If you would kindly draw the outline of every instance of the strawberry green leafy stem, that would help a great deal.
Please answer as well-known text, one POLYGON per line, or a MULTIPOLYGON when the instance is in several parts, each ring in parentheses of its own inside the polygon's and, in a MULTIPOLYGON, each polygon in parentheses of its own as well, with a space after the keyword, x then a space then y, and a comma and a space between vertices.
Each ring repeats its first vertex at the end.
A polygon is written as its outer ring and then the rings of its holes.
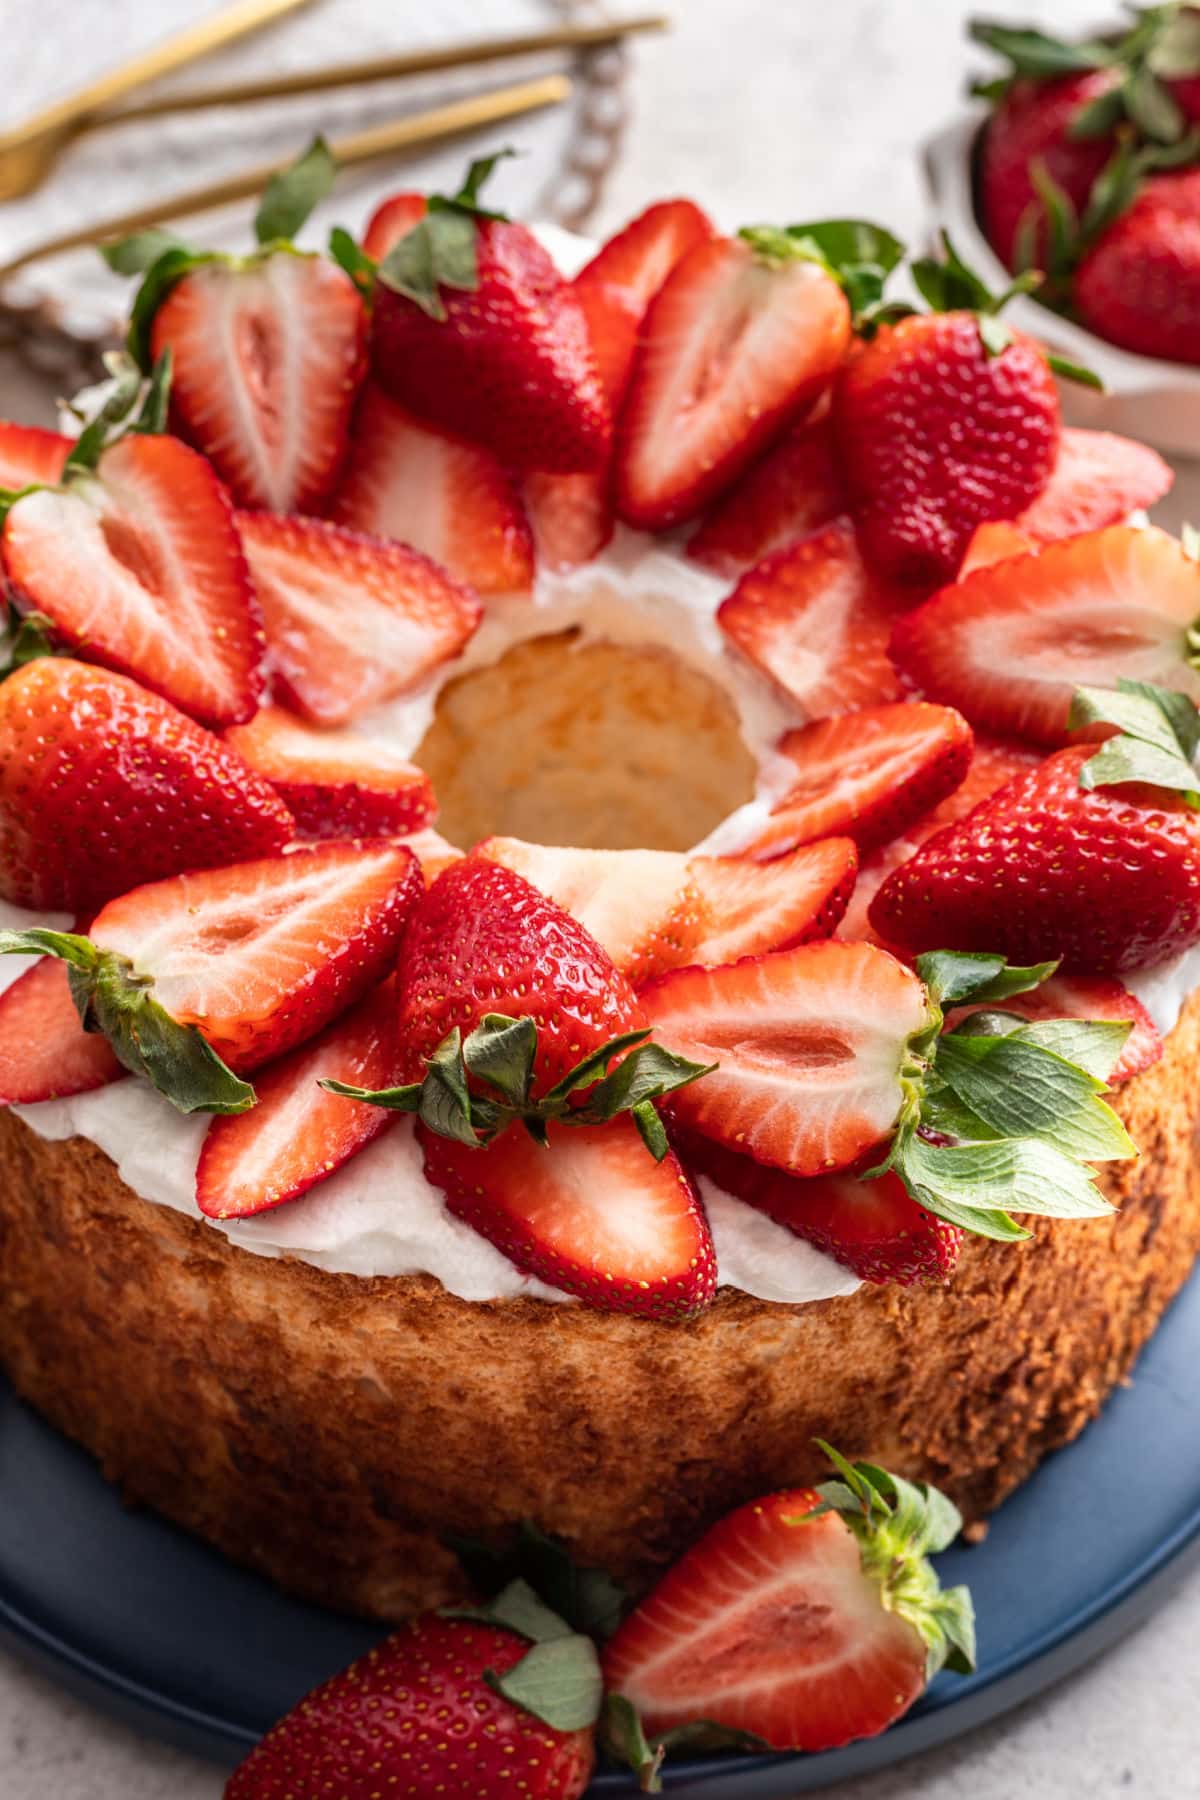
POLYGON ((547 1145, 550 1122, 566 1126, 595 1126, 628 1111, 655 1161, 663 1160, 670 1146, 654 1102, 711 1072, 717 1065, 698 1065, 651 1042, 649 1028, 623 1033, 588 1054, 538 1100, 530 1095, 537 1050, 537 1025, 532 1018, 488 1013, 465 1039, 455 1026, 426 1061, 426 1073, 422 1081, 382 1090, 368 1090, 327 1079, 319 1084, 329 1092, 385 1108, 416 1114, 431 1131, 474 1148, 485 1146, 517 1120, 539 1144, 547 1145), (469 1086, 469 1076, 493 1091, 483 1095, 469 1086), (582 1102, 574 1098, 586 1089, 582 1102))
POLYGON ((1084 790, 1136 781, 1180 793, 1189 807, 1200 808, 1200 774, 1195 763, 1200 743, 1200 711, 1186 694, 1121 677, 1116 689, 1080 688, 1075 693, 1067 722, 1071 730, 1101 723, 1119 726, 1118 734, 1109 738, 1081 768, 1078 782, 1084 790))
POLYGON ((241 1113, 256 1103, 254 1089, 230 1070, 195 1026, 179 1024, 153 997, 150 980, 137 974, 128 957, 98 947, 85 936, 36 927, 21 931, 0 930, 0 954, 50 955, 66 962, 71 993, 85 1030, 103 1033, 124 1068, 146 1079, 181 1112, 241 1113))
MULTIPOLYGON (((480 203, 479 192, 499 162, 518 153, 506 148, 471 163, 462 187, 455 196, 433 195, 428 198, 425 216, 404 235, 377 267, 377 279, 385 286, 407 298, 437 322, 446 319, 446 309, 439 290, 443 287, 471 292, 478 287, 477 246, 477 222, 482 219, 504 221, 507 215, 485 209, 480 203)), ((330 251, 355 282, 361 286, 364 263, 369 262, 345 232, 338 232, 331 238, 330 251)))
POLYGON ((549 1608, 527 1582, 517 1578, 482 1608, 443 1608, 440 1617, 477 1621, 509 1630, 526 1639, 530 1646, 521 1659, 503 1674, 487 1669, 483 1679, 495 1692, 557 1731, 569 1732, 592 1729, 600 1715, 604 1681, 595 1644, 549 1608))
POLYGON ((883 294, 888 278, 904 259, 905 245, 891 233, 869 221, 855 219, 832 219, 779 227, 758 225, 744 228, 738 233, 761 261, 771 267, 799 259, 816 262, 842 287, 850 304, 854 327, 857 331, 912 311, 906 304, 886 302, 883 294))
POLYGON ((1120 1119, 1101 1097, 1131 1027, 1123 1023, 1070 1020, 1028 1021, 1002 1010, 1003 999, 1039 986, 1058 965, 1008 966, 1002 956, 942 951, 920 956, 915 965, 931 1000, 928 1024, 913 1040, 901 1078, 904 1100, 887 1157, 864 1174, 868 1180, 892 1170, 918 1205, 953 1225, 1005 1242, 1029 1236, 1011 1213, 1062 1217, 1102 1216, 1113 1210, 1096 1187, 1095 1163, 1137 1155, 1120 1119), (967 1003, 988 1007, 948 1033, 943 1030, 944 1011, 967 1003))

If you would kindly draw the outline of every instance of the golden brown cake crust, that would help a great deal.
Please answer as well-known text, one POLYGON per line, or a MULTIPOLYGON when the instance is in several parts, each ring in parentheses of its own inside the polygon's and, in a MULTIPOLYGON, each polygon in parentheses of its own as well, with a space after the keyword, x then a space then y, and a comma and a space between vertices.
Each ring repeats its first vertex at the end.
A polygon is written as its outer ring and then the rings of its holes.
POLYGON ((1024 1246, 969 1241, 953 1284, 942 1290, 861 1289, 856 1295, 789 1309, 725 1290, 709 1313, 682 1327, 525 1300, 470 1305, 428 1278, 364 1279, 256 1257, 231 1246, 219 1232, 137 1197, 91 1143, 42 1141, 9 1113, 0 1119, 0 1357, 20 1393, 95 1454, 123 1488, 299 1594, 345 1609, 392 1616, 456 1592, 456 1564, 438 1541, 447 1530, 495 1537, 521 1516, 567 1538, 580 1558, 639 1583, 729 1506, 775 1486, 810 1480, 820 1469, 812 1435, 947 1487, 973 1517, 991 1508, 1100 1409, 1186 1278, 1200 1244, 1200 1180, 1194 1152, 1200 1113, 1193 1074, 1200 1056, 1200 997, 1191 1000, 1161 1063, 1126 1086, 1118 1103, 1143 1156, 1109 1178, 1120 1211, 1112 1221, 1044 1222, 1024 1246))

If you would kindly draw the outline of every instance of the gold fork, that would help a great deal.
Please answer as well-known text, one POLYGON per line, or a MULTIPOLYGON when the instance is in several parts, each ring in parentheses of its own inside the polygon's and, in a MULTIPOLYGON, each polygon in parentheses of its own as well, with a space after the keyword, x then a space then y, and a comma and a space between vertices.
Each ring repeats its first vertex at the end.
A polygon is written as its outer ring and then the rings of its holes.
POLYGON ((107 72, 71 95, 47 107, 20 125, 0 134, 0 201, 16 198, 40 187, 62 148, 99 113, 139 87, 239 39, 310 3, 306 0, 239 0, 233 5, 141 53, 117 69, 107 72))

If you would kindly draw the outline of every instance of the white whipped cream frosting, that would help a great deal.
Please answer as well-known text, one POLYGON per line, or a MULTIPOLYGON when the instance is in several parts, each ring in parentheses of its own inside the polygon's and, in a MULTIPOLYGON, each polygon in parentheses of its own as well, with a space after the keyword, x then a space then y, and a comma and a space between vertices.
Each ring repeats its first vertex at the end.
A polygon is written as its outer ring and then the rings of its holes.
MULTIPOLYGON (((195 1203, 195 1171, 208 1118, 183 1116, 146 1083, 130 1077, 89 1093, 12 1110, 45 1140, 85 1137, 113 1160, 123 1181, 141 1197, 197 1219, 248 1252, 269 1257, 292 1257, 326 1270, 364 1277, 435 1276, 450 1293, 473 1303, 523 1297, 566 1303, 571 1297, 523 1273, 481 1236, 450 1214, 439 1190, 426 1180, 411 1121, 406 1117, 339 1171, 301 1198, 245 1221, 206 1221, 195 1203)), ((725 641, 714 614, 732 585, 685 559, 676 545, 619 527, 610 546, 588 566, 564 573, 539 572, 533 594, 489 599, 481 626, 461 656, 416 689, 364 717, 358 729, 410 757, 433 719, 438 693, 447 680, 496 661, 513 643, 577 628, 580 639, 660 646, 691 664, 731 695, 747 745, 760 764, 757 793, 697 846, 712 854, 735 854, 758 833, 786 782, 790 765, 774 753, 775 743, 803 715, 725 641)), ((861 1284, 847 1269, 702 1177, 697 1183, 709 1217, 721 1283, 767 1301, 796 1304, 850 1294, 861 1284)), ((1172 1028, 1186 999, 1200 984, 1199 947, 1128 982, 1164 1034, 1172 1028)), ((589 242, 552 227, 538 233, 568 275, 591 253, 589 242)), ((0 903, 0 926, 18 928, 38 923, 70 930, 71 917, 36 914, 0 903)), ((0 956, 0 993, 20 975, 30 959, 0 956)))

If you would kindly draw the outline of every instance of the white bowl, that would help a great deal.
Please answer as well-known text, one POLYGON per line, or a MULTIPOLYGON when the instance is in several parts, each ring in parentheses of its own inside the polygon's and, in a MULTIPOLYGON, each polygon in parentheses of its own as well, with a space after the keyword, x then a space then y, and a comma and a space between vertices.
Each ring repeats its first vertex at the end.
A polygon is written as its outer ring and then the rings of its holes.
MULTIPOLYGON (((1118 348, 1027 297, 1010 302, 1003 316, 1072 361, 1093 369, 1103 380, 1105 391, 1101 394, 1072 382, 1061 383, 1064 415, 1068 423, 1114 431, 1148 442, 1164 452, 1200 457, 1200 367, 1142 356, 1118 348)), ((980 106, 935 134, 924 146, 923 161, 935 225, 948 231, 964 260, 997 292, 1011 279, 984 236, 973 210, 972 165, 976 140, 988 113, 980 106)))

